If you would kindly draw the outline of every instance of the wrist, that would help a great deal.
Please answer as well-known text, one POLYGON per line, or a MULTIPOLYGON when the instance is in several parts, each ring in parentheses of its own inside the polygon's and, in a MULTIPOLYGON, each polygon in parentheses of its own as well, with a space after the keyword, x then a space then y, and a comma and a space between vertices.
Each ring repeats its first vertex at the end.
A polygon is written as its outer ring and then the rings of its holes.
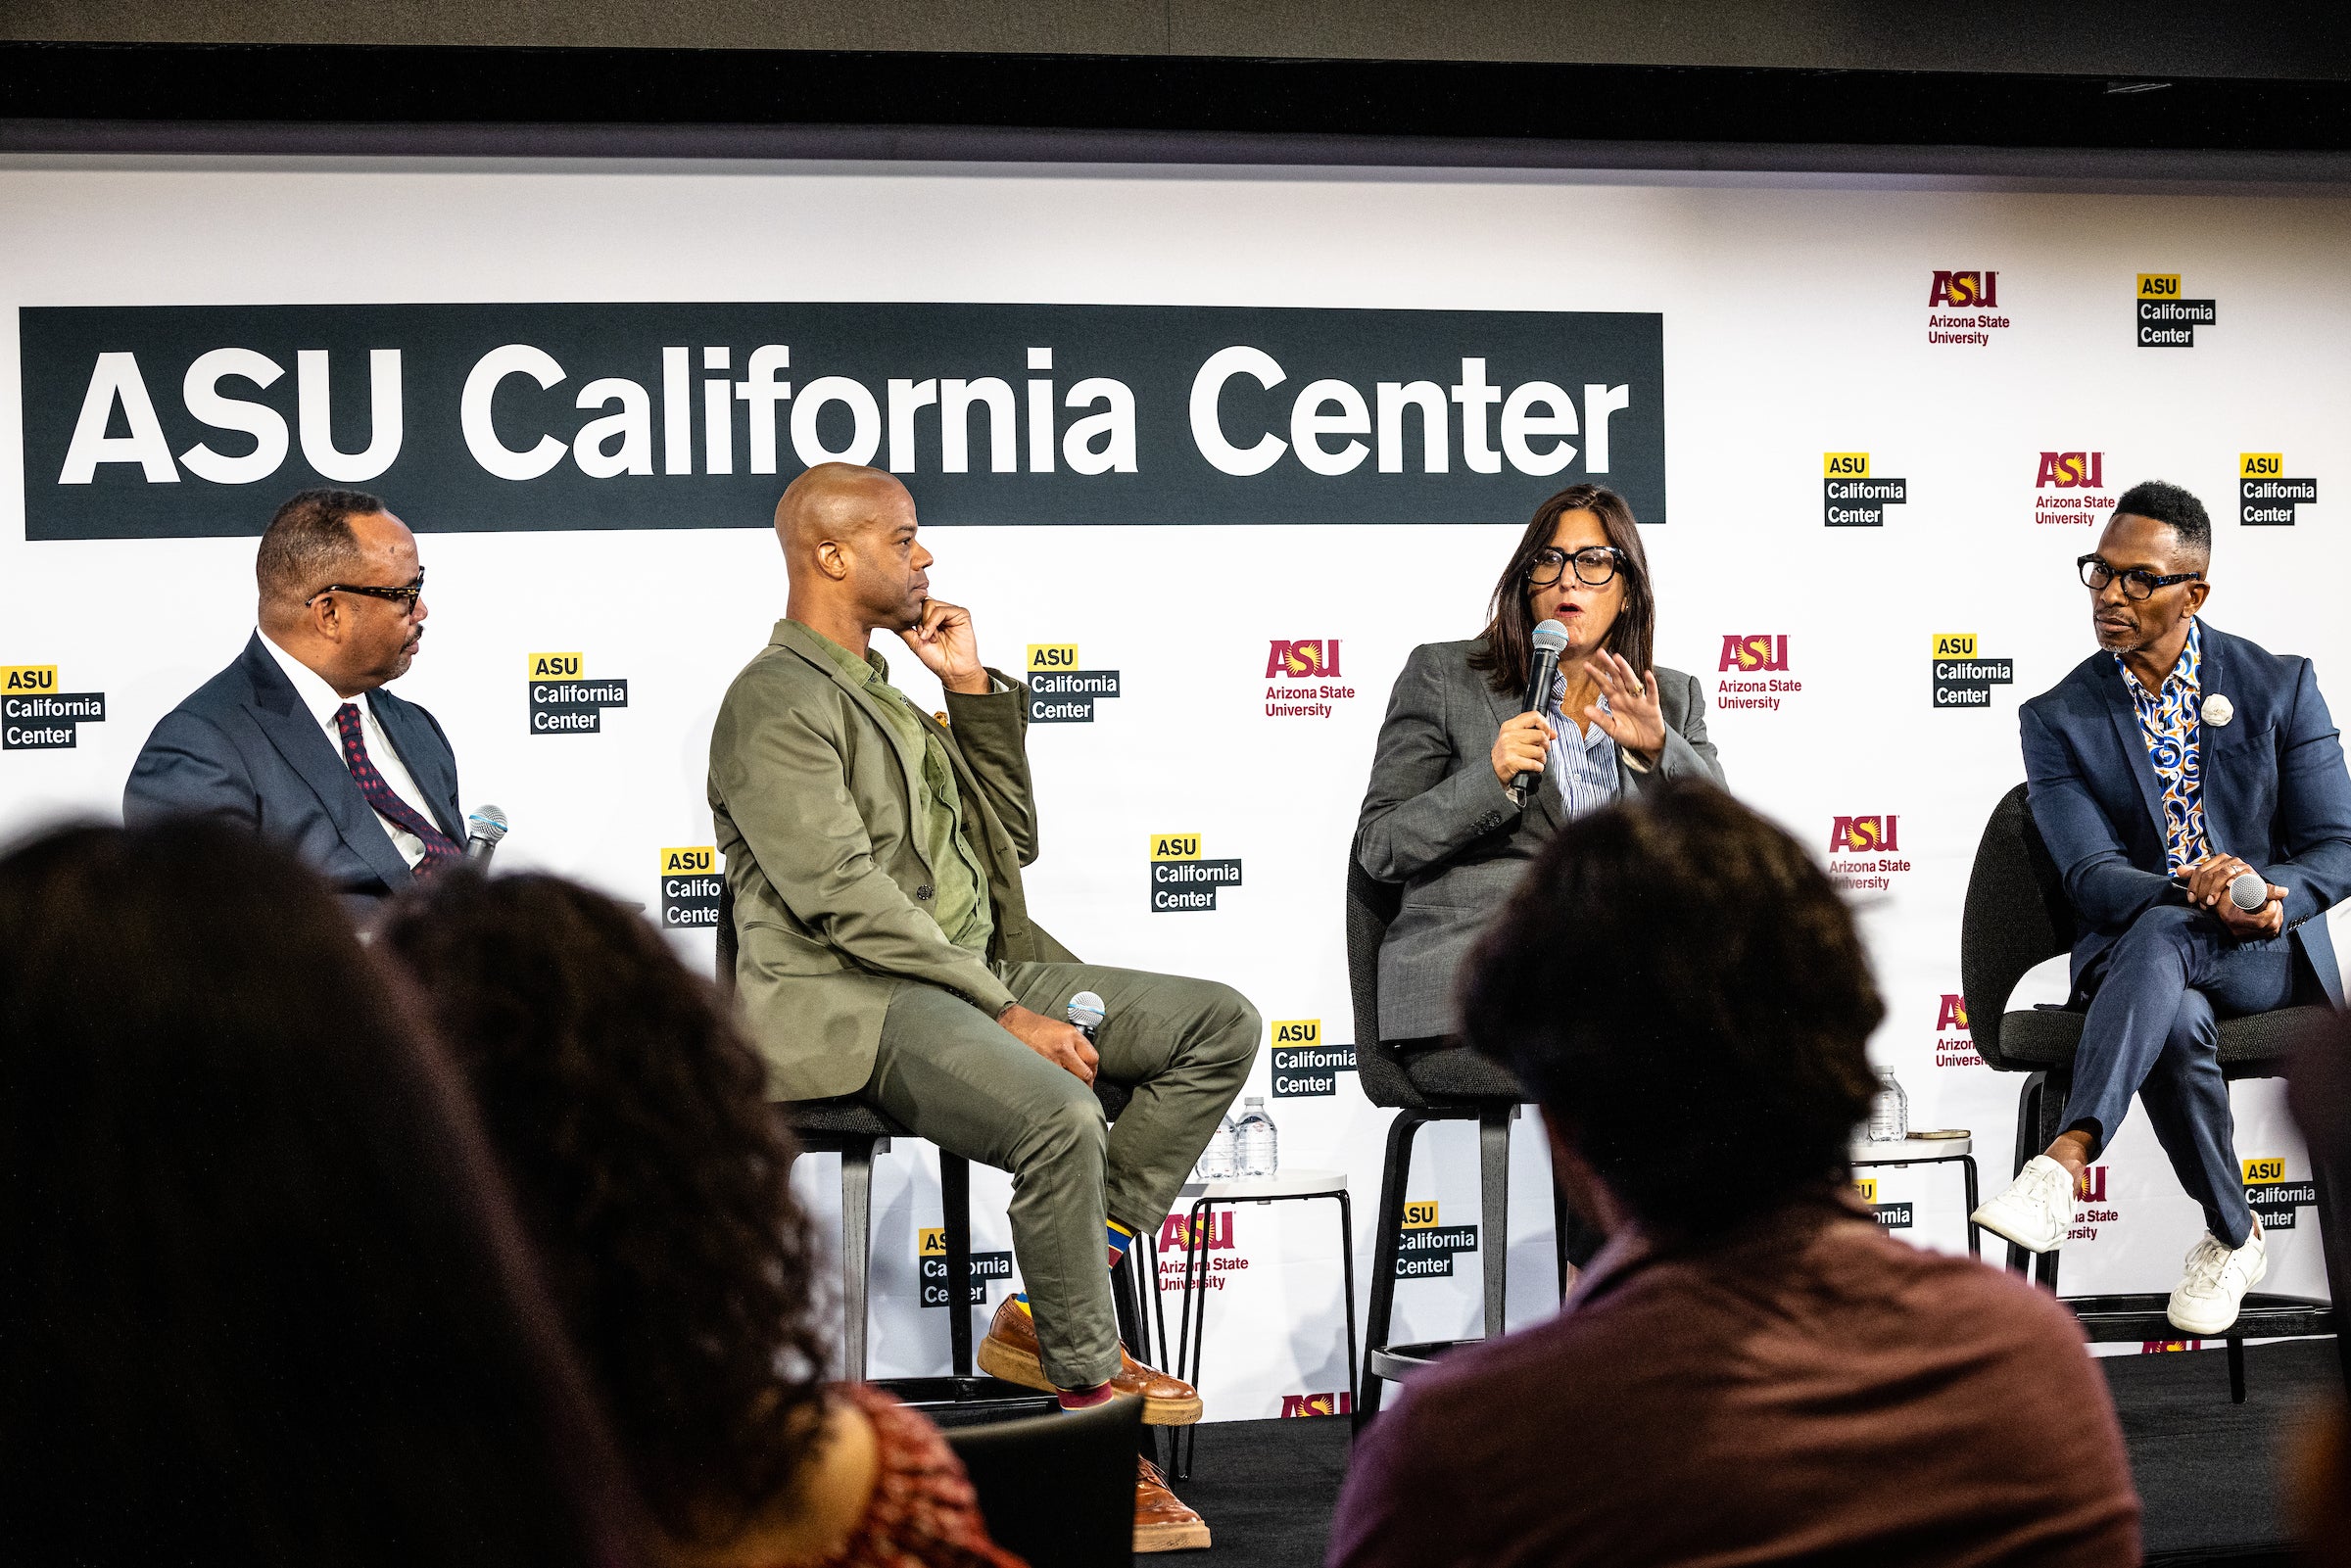
POLYGON ((970 673, 947 678, 942 683, 946 690, 957 694, 970 695, 987 695, 993 690, 993 683, 988 673, 984 667, 970 673))
POLYGON ((1000 1024, 1005 1022, 1008 1018, 1012 1013, 1020 1008, 1020 1004, 1014 999, 1003 1004, 993 1015, 994 1021, 1000 1024))

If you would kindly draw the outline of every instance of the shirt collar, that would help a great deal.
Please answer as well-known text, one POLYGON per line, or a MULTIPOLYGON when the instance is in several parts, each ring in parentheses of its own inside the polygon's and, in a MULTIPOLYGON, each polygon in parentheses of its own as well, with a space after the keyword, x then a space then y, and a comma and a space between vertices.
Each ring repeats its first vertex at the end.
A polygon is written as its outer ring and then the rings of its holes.
POLYGON ((2150 701, 2157 699, 2176 686, 2191 694, 2200 691, 2200 660, 2201 621, 2191 617, 2190 630, 2181 654, 2166 677, 2160 691, 2149 692, 2129 669, 2121 653, 2112 655, 2127 685, 2135 698, 2150 701))
POLYGON ((338 710, 347 702, 356 702, 360 699, 341 697, 323 678, 282 647, 264 631, 260 631, 261 639, 294 688, 298 696, 321 726, 333 727, 338 710))
POLYGON ((801 623, 792 622, 806 631, 828 656, 834 659, 844 671, 861 680, 877 679, 887 683, 888 674, 887 661, 878 651, 871 648, 862 656, 801 623))
MULTIPOLYGON (((1566 689, 1564 676, 1555 672, 1549 705, 1551 713, 1559 717, 1561 740, 1567 740, 1563 703, 1566 689)), ((1610 742, 1610 738, 1602 727, 1595 723, 1578 734, 1575 739, 1588 752, 1610 742)), ((1597 697, 1597 705, 1605 712, 1612 715, 1613 709, 1607 695, 1603 693, 1597 697)))

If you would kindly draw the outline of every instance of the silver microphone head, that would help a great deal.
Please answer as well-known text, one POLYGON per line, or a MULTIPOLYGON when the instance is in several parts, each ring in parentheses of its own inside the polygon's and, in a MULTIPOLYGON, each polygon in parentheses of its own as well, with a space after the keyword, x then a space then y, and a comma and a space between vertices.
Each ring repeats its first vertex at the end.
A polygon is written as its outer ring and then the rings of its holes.
POLYGON ((508 821, 502 807, 492 804, 483 804, 467 816, 468 836, 490 844, 497 844, 508 832, 508 821))
POLYGON ((1067 1010, 1069 1021, 1076 1026, 1089 1033, 1100 1026, 1106 1016, 1105 1004, 1098 995, 1090 991, 1081 991, 1071 997, 1067 1010))
POLYGON ((2240 911, 2253 912, 2263 908, 2269 900, 2268 885, 2265 879, 2257 873, 2248 870, 2232 879, 2229 888, 2229 898, 2240 911))
POLYGON ((1562 653, 1568 644, 1568 635, 1563 625, 1555 619, 1547 619, 1534 627, 1531 640, 1533 648, 1537 653, 1562 653))

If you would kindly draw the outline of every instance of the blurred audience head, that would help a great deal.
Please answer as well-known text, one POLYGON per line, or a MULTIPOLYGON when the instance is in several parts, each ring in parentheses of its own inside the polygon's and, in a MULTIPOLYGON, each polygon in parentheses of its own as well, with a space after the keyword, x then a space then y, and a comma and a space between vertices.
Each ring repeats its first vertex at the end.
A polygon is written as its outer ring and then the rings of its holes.
POLYGON ((371 965, 328 891, 291 859, 240 830, 190 821, 135 831, 84 827, 50 833, 0 857, 0 1543, 19 1560, 290 1568, 609 1564, 629 1559, 621 1483, 455 1076, 418 1023, 416 1003, 371 965))
POLYGON ((1463 1015, 1470 1044, 1509 1067, 1541 1103, 1557 1135, 1645 1231, 1690 1236, 1723 1230, 1808 1193, 1825 1193, 1848 1173, 1848 1136, 1869 1106, 1876 1082, 1863 1047, 1884 1013, 1848 910, 1824 873, 1794 839, 1715 787, 1672 783, 1566 825, 1550 842, 1463 969, 1463 1015))
POLYGON ((624 1457, 657 1520, 679 1542, 723 1542, 789 1489, 822 1422, 826 1339, 820 1331, 810 1230, 787 1184, 792 1148, 767 1098, 763 1064, 721 1013, 710 986, 687 971, 644 918, 590 890, 551 877, 443 877, 396 905, 379 938, 429 995, 434 1021, 471 1085, 481 1116, 539 1248, 569 1330, 605 1393, 624 1457))

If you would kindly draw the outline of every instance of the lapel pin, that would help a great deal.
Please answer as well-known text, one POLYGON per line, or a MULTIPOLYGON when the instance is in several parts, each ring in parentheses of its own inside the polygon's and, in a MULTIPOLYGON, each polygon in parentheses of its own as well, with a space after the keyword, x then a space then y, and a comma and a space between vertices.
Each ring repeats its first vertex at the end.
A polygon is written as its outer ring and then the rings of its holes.
POLYGON ((2224 694, 2214 693, 2204 698, 2201 708, 2201 718, 2204 723, 2216 727, 2225 727, 2231 723, 2233 717, 2233 706, 2224 694))

